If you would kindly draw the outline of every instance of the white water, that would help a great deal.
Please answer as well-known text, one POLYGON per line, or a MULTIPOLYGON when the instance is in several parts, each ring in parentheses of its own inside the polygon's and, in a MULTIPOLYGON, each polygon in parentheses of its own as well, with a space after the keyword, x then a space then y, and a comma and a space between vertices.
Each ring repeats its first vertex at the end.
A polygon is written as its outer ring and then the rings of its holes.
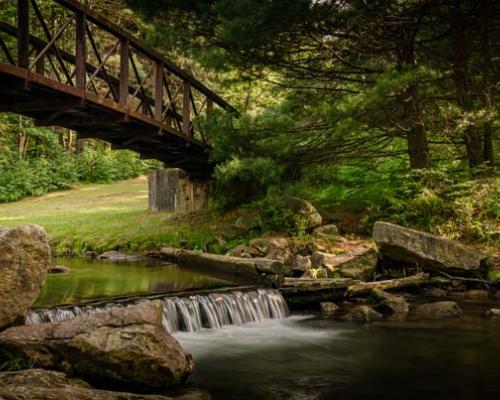
MULTIPOLYGON (((260 289, 256 291, 223 293, 214 293, 207 296, 175 297, 166 297, 160 300, 164 301, 163 324, 168 332, 172 333, 180 331, 192 332, 207 328, 214 329, 229 325, 239 325, 256 322, 260 322, 270 319, 278 319, 288 317, 289 311, 286 302, 278 290, 260 289)), ((44 309, 37 309, 30 312, 27 319, 27 325, 61 321, 70 319, 83 315, 89 315, 113 307, 124 307, 122 303, 108 303, 99 305, 75 306, 68 306, 44 309)), ((138 301, 151 301, 142 299, 138 301)))

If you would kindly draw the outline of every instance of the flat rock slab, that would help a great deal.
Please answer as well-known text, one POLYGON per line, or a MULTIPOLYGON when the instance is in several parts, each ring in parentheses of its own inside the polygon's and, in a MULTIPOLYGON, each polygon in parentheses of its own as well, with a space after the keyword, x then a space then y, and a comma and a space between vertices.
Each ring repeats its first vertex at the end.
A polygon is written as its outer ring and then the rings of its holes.
POLYGON ((72 378, 61 372, 39 369, 29 369, 17 372, 6 372, 0 373, 0 398, 7 400, 136 400, 140 399, 147 400, 210 400, 210 396, 207 392, 195 389, 169 395, 140 395, 132 393, 111 391, 95 389, 83 380, 72 378))
POLYGON ((29 309, 38 296, 41 288, 46 279, 51 259, 50 246, 44 229, 34 225, 26 225, 8 230, 4 229, 0 230, 0 329, 18 323, 23 323, 29 309))
POLYGON ((393 224, 384 222, 378 222, 374 223, 373 238, 383 256, 391 260, 420 266, 426 269, 441 269, 453 271, 456 270, 468 272, 479 271, 483 264, 486 259, 486 255, 472 248, 465 246, 460 243, 425 232, 407 228, 393 224))
POLYGON ((100 387, 118 386, 122 388, 130 387, 138 391, 167 390, 175 388, 184 382, 193 369, 192 356, 185 352, 177 341, 162 327, 163 302, 153 301, 126 307, 114 308, 91 315, 60 322, 14 327, 7 330, 0 334, 0 346, 6 353, 34 364, 38 367, 59 370, 66 373, 84 378, 100 387))

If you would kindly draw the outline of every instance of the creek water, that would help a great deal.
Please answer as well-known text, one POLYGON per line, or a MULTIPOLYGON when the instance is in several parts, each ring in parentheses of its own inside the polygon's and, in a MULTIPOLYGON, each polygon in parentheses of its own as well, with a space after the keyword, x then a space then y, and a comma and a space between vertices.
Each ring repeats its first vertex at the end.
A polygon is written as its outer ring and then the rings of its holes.
POLYGON ((93 300, 119 296, 129 296, 150 293, 183 291, 188 290, 219 288, 232 285, 228 281, 210 276, 199 271, 190 270, 173 264, 165 265, 152 265, 144 262, 122 263, 113 263, 105 261, 76 259, 54 259, 54 265, 64 265, 70 268, 71 272, 64 274, 50 274, 36 302, 33 307, 50 307, 65 304, 73 304, 93 300))
POLYGON ((279 320, 268 320, 260 323, 191 333, 180 332, 175 335, 182 345, 194 355, 196 373, 189 379, 192 385, 208 389, 215 400, 237 399, 282 400, 386 399, 500 399, 500 322, 482 318, 474 307, 468 307, 469 316, 447 321, 409 321, 401 323, 382 322, 363 325, 337 322, 312 315, 295 316, 279 320))
MULTIPOLYGON (((455 400, 500 399, 500 320, 482 318, 482 311, 496 305, 463 303, 464 316, 456 319, 433 321, 380 322, 362 325, 338 322, 313 315, 289 315, 286 303, 275 289, 244 292, 229 292, 183 297, 159 297, 164 303, 164 325, 195 358, 195 370, 187 385, 208 389, 214 400, 254 400, 419 399, 451 399, 455 400)), ((131 264, 90 263, 85 260, 57 260, 73 269, 71 273, 64 275, 50 275, 36 304, 45 307, 88 300, 103 299, 99 306, 75 306, 34 310, 30 315, 31 323, 72 318, 116 305, 107 297, 229 286, 229 282, 174 266, 146 266, 139 263, 131 264)))

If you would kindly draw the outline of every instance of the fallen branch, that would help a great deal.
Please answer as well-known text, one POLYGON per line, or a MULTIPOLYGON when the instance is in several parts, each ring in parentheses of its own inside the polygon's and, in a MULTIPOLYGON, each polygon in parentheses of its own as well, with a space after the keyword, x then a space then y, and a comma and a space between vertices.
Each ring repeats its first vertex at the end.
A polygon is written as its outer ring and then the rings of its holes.
POLYGON ((400 278, 381 281, 369 282, 360 282, 355 284, 348 287, 346 292, 346 296, 351 296, 370 291, 375 288, 383 290, 387 290, 411 286, 417 286, 423 284, 436 283, 435 279, 429 277, 429 274, 421 272, 415 275, 408 277, 400 278))
POLYGON ((477 278, 473 278, 461 277, 453 276, 449 274, 442 271, 435 271, 438 273, 446 277, 451 280, 455 280, 459 281, 470 282, 481 283, 489 287, 490 283, 488 280, 481 279, 477 278))

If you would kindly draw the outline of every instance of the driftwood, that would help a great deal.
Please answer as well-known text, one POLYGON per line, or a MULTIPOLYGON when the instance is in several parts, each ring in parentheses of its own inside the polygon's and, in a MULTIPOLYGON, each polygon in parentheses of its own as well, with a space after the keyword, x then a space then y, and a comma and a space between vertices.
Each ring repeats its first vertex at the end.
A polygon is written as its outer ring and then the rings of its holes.
POLYGON ((155 253, 154 256, 193 269, 199 269, 209 274, 213 273, 230 278, 240 278, 258 282, 262 281, 262 276, 269 276, 276 280, 281 280, 283 273, 283 262, 264 258, 246 258, 218 255, 182 249, 170 248, 165 247, 161 249, 159 253, 155 253))
POLYGON ((421 272, 415 275, 407 277, 395 279, 386 280, 382 281, 366 282, 360 282, 350 286, 347 289, 346 296, 351 296, 367 292, 373 289, 389 290, 403 287, 416 286, 424 284, 437 283, 446 283, 442 280, 436 280, 436 278, 430 278, 429 274, 421 272))

